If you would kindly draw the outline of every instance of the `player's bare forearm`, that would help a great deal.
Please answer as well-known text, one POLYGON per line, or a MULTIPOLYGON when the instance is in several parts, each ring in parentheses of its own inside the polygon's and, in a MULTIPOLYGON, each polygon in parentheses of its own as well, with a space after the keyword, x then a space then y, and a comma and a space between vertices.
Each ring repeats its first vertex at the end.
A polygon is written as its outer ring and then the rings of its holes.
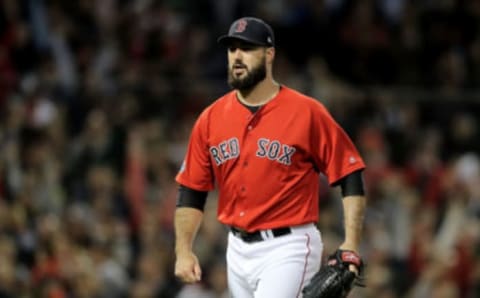
POLYGON ((344 219, 345 231, 345 240, 340 248, 353 251, 358 252, 361 240, 366 202, 366 196, 347 196, 343 198, 344 219))
POLYGON ((189 283, 197 282, 201 280, 201 270, 198 259, 192 251, 193 243, 203 216, 203 212, 199 209, 187 207, 180 207, 176 209, 174 222, 175 226, 176 242, 175 250, 177 259, 175 265, 175 276, 184 282, 189 283))
POLYGON ((177 255, 186 252, 191 252, 192 250, 194 240, 201 223, 203 215, 202 211, 198 209, 187 207, 180 207, 176 209, 174 222, 176 239, 175 251, 177 255))

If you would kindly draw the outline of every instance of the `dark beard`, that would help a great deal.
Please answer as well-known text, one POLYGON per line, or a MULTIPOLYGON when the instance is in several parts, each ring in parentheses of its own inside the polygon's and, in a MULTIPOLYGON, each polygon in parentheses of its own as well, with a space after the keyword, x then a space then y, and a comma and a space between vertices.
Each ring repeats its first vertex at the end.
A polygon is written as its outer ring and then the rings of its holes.
POLYGON ((228 73, 228 84, 234 89, 241 91, 247 91, 253 89, 258 83, 266 78, 266 73, 265 58, 263 61, 253 68, 247 74, 244 78, 238 79, 233 76, 233 69, 230 69, 228 73))

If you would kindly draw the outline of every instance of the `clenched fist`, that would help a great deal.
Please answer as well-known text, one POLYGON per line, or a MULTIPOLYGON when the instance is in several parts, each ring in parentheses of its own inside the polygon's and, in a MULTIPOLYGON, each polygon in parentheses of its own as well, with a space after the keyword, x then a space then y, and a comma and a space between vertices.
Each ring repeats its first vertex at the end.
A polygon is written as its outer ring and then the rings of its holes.
POLYGON ((177 253, 175 267, 175 276, 183 282, 188 283, 193 283, 197 282, 201 280, 201 270, 198 259, 193 252, 184 252, 180 253, 177 253))

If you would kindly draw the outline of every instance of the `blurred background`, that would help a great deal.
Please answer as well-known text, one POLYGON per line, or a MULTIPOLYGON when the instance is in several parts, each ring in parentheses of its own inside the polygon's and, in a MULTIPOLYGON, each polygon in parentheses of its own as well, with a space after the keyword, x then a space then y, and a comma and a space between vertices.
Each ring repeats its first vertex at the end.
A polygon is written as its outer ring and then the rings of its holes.
MULTIPOLYGON (((215 43, 218 36, 226 32, 233 19, 248 15, 262 17, 274 27, 278 49, 273 73, 277 81, 311 95, 326 105, 356 143, 369 166, 364 175, 369 201, 361 253, 368 263, 366 274, 368 287, 354 290, 351 297, 368 298, 410 297, 463 298, 480 297, 480 2, 476 0, 263 0, 163 0, 2 0, 0 6, 0 297, 134 297, 227 298, 224 255, 227 230, 215 220, 216 194, 210 193, 204 221, 195 248, 203 266, 203 282, 185 287, 173 278, 173 218, 177 187, 173 179, 182 160, 192 125, 199 112, 226 91, 226 51, 215 43)), ((328 255, 342 242, 342 210, 338 188, 329 189, 322 178, 320 227, 328 255)))

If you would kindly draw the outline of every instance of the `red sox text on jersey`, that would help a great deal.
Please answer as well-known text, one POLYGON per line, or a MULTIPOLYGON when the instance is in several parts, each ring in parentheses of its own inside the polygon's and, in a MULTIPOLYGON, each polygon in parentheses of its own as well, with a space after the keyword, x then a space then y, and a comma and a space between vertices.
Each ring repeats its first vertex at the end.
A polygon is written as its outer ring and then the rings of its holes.
MULTIPOLYGON (((290 165, 292 156, 296 150, 294 147, 285 144, 281 144, 278 140, 271 141, 266 138, 261 138, 257 140, 258 149, 256 152, 256 156, 260 158, 267 158, 270 160, 278 162, 285 165, 290 165)), ((233 159, 238 157, 240 153, 240 148, 238 138, 233 138, 222 142, 217 146, 212 146, 209 150, 216 165, 218 166, 228 160, 233 159)))

